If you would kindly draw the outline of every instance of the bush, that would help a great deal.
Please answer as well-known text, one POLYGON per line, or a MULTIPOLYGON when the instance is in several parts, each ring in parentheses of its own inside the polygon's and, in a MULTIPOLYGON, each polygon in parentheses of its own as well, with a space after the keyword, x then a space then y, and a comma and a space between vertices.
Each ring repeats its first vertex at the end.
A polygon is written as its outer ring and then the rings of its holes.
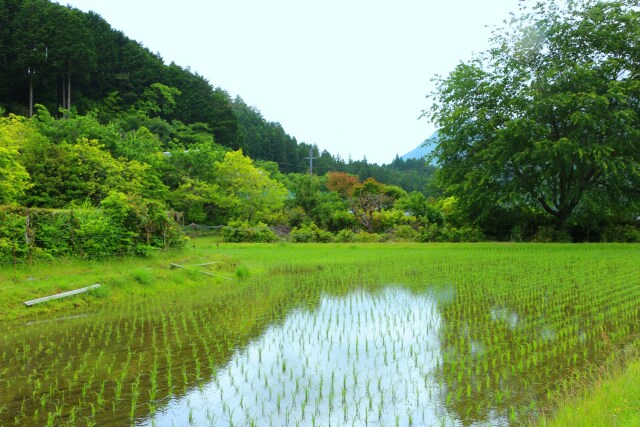
POLYGON ((291 241, 295 243, 299 243, 316 242, 325 243, 330 242, 334 240, 334 235, 330 232, 320 229, 314 222, 309 225, 304 225, 300 227, 296 227, 291 231, 289 236, 291 241))
POLYGON ((355 216, 351 212, 344 210, 337 210, 332 213, 327 225, 329 229, 339 231, 352 228, 357 226, 357 222, 355 216))
POLYGON ((627 225, 621 225, 609 226, 605 228, 602 233, 602 241, 605 242, 640 243, 640 229, 632 225, 627 225))
POLYGON ((157 248, 181 246, 185 243, 184 236, 175 220, 168 215, 160 202, 126 195, 119 193, 111 193, 101 204, 100 208, 87 206, 76 209, 46 209, 9 206, 0 207, 0 261, 12 260, 14 256, 19 259, 32 258, 47 258, 63 256, 76 256, 84 258, 96 258, 115 255, 146 255, 157 248))
POLYGON ((366 231, 362 231, 357 233, 354 235, 354 242, 361 243, 375 243, 380 242, 384 240, 384 237, 378 234, 365 232, 366 231))
POLYGON ((342 243, 347 243, 354 242, 355 240, 355 233, 351 230, 347 229, 343 229, 338 232, 335 237, 335 242, 342 243))
POLYGON ((414 215, 408 215, 403 211, 395 210, 385 210, 381 212, 376 212, 374 215, 374 221, 377 226, 379 231, 386 231, 395 228, 403 226, 408 226, 412 224, 416 223, 417 219, 414 215))
POLYGON ((250 272, 247 267, 241 265, 237 267, 235 274, 238 279, 243 280, 244 280, 250 277, 250 272))
POLYGON ((222 229, 223 237, 225 242, 235 243, 244 242, 249 242, 268 243, 277 240, 277 236, 267 225, 260 222, 256 226, 251 226, 248 221, 237 220, 233 220, 228 222, 227 226, 222 229))
POLYGON ((440 228, 437 224, 433 223, 427 223, 427 224, 419 228, 418 233, 418 241, 423 242, 436 242, 440 241, 440 228))
POLYGON ((390 240, 398 241, 396 240, 405 241, 413 241, 418 239, 419 234, 414 228, 409 225, 400 225, 389 231, 388 236, 390 240))
POLYGON ((540 243, 563 242, 572 242, 570 235, 566 231, 562 230, 556 230, 554 227, 542 226, 537 228, 537 230, 532 240, 534 242, 540 243))
POLYGON ((15 210, 10 208, 5 208, 0 211, 0 260, 11 260, 14 255, 18 258, 23 257, 29 250, 25 237, 25 219, 26 217, 24 213, 25 209, 15 208, 15 210))
POLYGON ((484 240, 484 235, 480 229, 467 226, 458 228, 454 227, 444 229, 445 233, 444 236, 446 240, 443 241, 454 242, 479 242, 484 240))
POLYGON ((482 241, 486 238, 480 229, 466 226, 458 228, 454 227, 441 227, 434 223, 430 223, 420 228, 419 233, 418 240, 422 242, 477 242, 482 241))

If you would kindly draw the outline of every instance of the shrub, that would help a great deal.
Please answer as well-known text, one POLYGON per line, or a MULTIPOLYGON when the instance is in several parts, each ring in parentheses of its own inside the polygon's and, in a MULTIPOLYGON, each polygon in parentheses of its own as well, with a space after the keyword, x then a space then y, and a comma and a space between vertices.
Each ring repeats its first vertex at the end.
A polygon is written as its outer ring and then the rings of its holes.
POLYGON ((454 227, 441 227, 434 223, 430 223, 420 228, 419 233, 418 240, 422 242, 476 242, 483 241, 485 237, 481 230, 477 228, 466 226, 458 228, 454 227))
POLYGON ((632 225, 626 224, 628 225, 621 225, 611 226, 605 227, 602 233, 602 241, 607 242, 637 243, 640 242, 640 229, 632 225))
POLYGON ((355 233, 351 230, 347 229, 343 229, 338 232, 335 237, 335 241, 341 243, 347 243, 354 242, 355 240, 355 233))
POLYGON ((250 272, 247 267, 241 265, 237 267, 235 274, 238 279, 243 280, 244 280, 250 277, 250 272))
POLYGON ((380 231, 385 231, 402 226, 408 226, 415 223, 417 219, 412 215, 408 215, 403 211, 391 209, 392 210, 385 210, 381 212, 376 212, 374 216, 374 221, 379 228, 380 231))
POLYGON ((384 240, 384 237, 378 234, 365 232, 366 231, 362 231, 357 233, 354 235, 354 242, 361 243, 375 243, 380 242, 384 240))
POLYGON ((76 256, 86 258, 96 258, 115 255, 146 255, 157 248, 180 246, 185 243, 185 239, 176 221, 167 214, 162 203, 152 200, 129 196, 119 193, 111 193, 101 204, 100 208, 86 206, 75 209, 46 209, 9 206, 0 207, 0 261, 12 260, 14 256, 19 259, 30 258, 47 258, 63 256, 76 256))
POLYGON ((427 224, 419 228, 418 233, 418 241, 423 242, 435 242, 440 241, 440 228, 437 224, 433 223, 427 223, 427 224))
POLYGON ((414 228, 409 225, 398 225, 393 229, 389 231, 388 235, 391 240, 409 241, 413 241, 418 238, 419 234, 414 228))
POLYGON ((556 230, 554 227, 542 226, 537 228, 537 230, 532 240, 534 242, 540 243, 561 242, 571 242, 571 237, 566 231, 562 230, 556 230))
POLYGON ((320 229, 314 222, 308 225, 304 225, 300 227, 295 227, 291 232, 289 236, 291 241, 295 243, 318 242, 325 243, 333 241, 334 235, 330 232, 320 229))
POLYGON ((242 242, 251 242, 268 243, 277 240, 277 236, 267 225, 260 222, 256 226, 251 226, 248 221, 236 220, 231 220, 223 230, 223 237, 225 242, 237 243, 242 242))

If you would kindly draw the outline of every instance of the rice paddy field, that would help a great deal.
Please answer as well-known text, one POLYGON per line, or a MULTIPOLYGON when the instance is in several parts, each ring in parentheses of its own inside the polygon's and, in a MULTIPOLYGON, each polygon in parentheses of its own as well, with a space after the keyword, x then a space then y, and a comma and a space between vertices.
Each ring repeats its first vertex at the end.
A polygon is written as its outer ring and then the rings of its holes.
POLYGON ((640 328, 640 245, 482 244, 372 244, 366 245, 220 244, 202 238, 196 247, 143 259, 83 263, 70 261, 19 267, 5 266, 0 273, 0 323, 0 425, 50 426, 328 426, 502 426, 535 424, 541 415, 551 413, 559 401, 584 383, 603 363, 637 345, 640 328), (24 300, 93 283, 103 286, 90 292, 29 308, 21 306, 24 300))

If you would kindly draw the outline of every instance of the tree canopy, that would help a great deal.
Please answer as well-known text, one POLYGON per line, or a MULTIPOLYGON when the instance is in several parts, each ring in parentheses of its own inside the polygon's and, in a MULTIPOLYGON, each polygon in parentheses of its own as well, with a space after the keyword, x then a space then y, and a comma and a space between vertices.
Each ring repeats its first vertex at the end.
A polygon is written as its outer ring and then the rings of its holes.
POLYGON ((551 1, 538 3, 531 9, 524 9, 505 28, 494 33, 491 49, 458 66, 449 75, 438 79, 432 110, 426 113, 439 126, 440 142, 435 151, 441 170, 440 177, 448 192, 456 196, 470 220, 482 225, 501 212, 547 216, 558 230, 573 226, 585 226, 597 209, 601 218, 614 214, 638 215, 640 206, 640 55, 640 13, 634 0, 601 1, 577 0, 567 4, 551 1))

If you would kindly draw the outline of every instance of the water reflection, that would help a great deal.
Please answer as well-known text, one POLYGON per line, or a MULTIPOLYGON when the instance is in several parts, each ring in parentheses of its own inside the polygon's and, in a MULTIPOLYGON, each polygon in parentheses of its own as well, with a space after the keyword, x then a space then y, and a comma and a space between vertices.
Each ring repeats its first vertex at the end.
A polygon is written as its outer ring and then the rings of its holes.
POLYGON ((270 326, 263 335, 235 354, 224 368, 219 370, 213 381, 179 398, 174 398, 152 418, 143 420, 138 424, 163 426, 178 425, 275 425, 458 425, 456 418, 447 413, 443 404, 447 386, 438 380, 436 372, 441 363, 439 333, 441 320, 433 297, 427 294, 415 295, 399 287, 389 287, 381 292, 373 294, 360 291, 341 297, 324 296, 316 310, 295 309, 281 324, 270 326))

